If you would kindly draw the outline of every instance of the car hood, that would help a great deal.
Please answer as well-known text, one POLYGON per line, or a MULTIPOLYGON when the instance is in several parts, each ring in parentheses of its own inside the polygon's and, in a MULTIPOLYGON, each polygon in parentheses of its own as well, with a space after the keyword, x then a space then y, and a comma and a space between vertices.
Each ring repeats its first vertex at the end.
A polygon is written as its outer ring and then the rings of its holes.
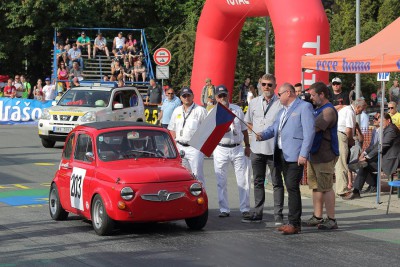
POLYGON ((193 176, 188 170, 178 163, 168 163, 162 160, 158 161, 148 162, 147 163, 139 161, 130 162, 123 166, 120 164, 106 164, 109 166, 104 166, 97 169, 99 179, 103 179, 106 177, 115 182, 119 177, 119 183, 131 184, 142 183, 153 183, 166 182, 185 181, 192 180, 193 176))
POLYGON ((70 106, 54 106, 50 108, 49 109, 50 114, 68 114, 72 115, 81 116, 85 114, 86 112, 91 111, 98 111, 102 109, 100 108, 90 107, 70 106))

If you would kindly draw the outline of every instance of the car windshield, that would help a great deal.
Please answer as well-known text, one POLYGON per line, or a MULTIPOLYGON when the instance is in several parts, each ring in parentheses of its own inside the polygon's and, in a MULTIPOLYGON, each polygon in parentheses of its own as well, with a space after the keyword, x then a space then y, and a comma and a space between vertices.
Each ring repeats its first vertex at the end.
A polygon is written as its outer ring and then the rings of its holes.
POLYGON ((97 153, 100 160, 108 162, 112 161, 128 159, 149 158, 176 158, 177 154, 173 142, 168 134, 162 131, 154 130, 131 130, 115 131, 108 132, 98 136, 96 141, 97 147, 97 153))
POLYGON ((57 105, 62 106, 73 106, 96 107, 104 107, 108 106, 111 94, 111 91, 101 91, 92 89, 86 90, 73 90, 71 89, 66 92, 60 100, 57 105))

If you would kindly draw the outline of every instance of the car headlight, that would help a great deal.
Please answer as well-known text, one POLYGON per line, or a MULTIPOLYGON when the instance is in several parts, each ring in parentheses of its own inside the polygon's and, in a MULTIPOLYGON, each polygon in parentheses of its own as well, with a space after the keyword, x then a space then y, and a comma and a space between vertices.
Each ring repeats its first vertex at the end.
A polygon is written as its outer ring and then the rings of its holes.
POLYGON ((202 187, 199 183, 195 183, 191 185, 190 188, 190 193, 194 196, 199 196, 202 192, 202 187))
POLYGON ((40 119, 46 120, 50 120, 51 119, 51 115, 48 109, 44 109, 41 115, 40 119))
POLYGON ((96 120, 96 113, 92 111, 85 113, 81 118, 81 122, 95 122, 96 120))
POLYGON ((135 194, 133 190, 131 190, 133 189, 129 187, 126 187, 122 188, 120 193, 121 197, 125 200, 131 200, 134 196, 135 194))

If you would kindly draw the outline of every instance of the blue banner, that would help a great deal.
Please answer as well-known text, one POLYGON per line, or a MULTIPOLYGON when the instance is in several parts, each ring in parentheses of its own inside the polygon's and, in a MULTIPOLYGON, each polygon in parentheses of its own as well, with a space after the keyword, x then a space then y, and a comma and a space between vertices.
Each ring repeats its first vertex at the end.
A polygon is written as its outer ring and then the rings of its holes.
POLYGON ((51 106, 53 101, 41 101, 29 99, 19 98, 0 98, 0 124, 5 124, 22 123, 31 122, 39 119, 42 113, 42 110, 51 106))

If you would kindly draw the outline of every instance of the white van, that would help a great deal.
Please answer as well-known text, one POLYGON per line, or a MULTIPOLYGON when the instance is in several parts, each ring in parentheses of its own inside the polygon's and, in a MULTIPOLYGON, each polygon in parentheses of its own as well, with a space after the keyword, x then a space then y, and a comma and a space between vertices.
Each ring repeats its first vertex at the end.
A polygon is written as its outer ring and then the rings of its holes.
POLYGON ((74 88, 67 91, 57 103, 56 105, 44 110, 38 124, 38 130, 43 146, 47 148, 54 147, 56 141, 60 141, 64 142, 69 132, 78 125, 91 122, 100 121, 145 121, 143 100, 137 88, 133 87, 117 87, 113 84, 104 85, 95 83, 90 86, 83 86, 74 88))

